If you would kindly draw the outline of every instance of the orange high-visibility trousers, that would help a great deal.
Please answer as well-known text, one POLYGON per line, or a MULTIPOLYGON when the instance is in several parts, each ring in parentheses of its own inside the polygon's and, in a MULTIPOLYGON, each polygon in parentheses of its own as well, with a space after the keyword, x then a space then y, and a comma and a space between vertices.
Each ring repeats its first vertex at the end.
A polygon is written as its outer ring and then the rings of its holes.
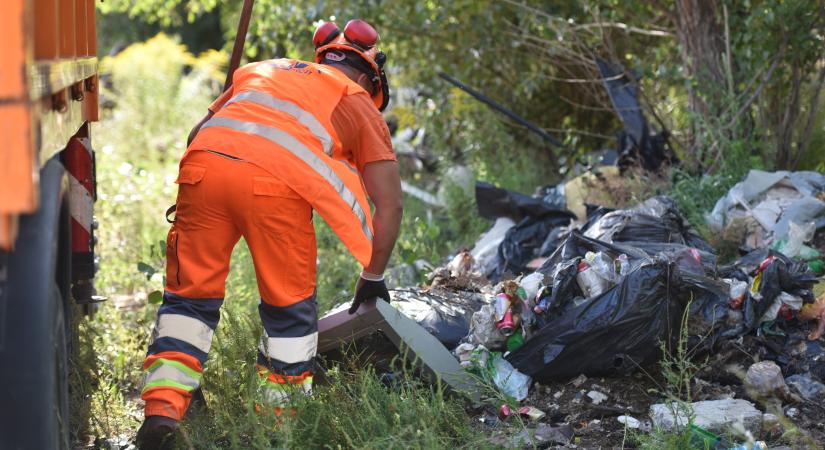
POLYGON ((187 154, 180 166, 176 216, 167 238, 167 260, 165 293, 144 365, 145 375, 142 396, 146 403, 145 416, 160 415, 180 420, 187 409, 193 391, 200 385, 203 369, 219 319, 232 250, 242 235, 246 241, 252 256, 261 299, 259 310, 264 330, 258 352, 258 363, 263 399, 277 406, 287 405, 290 394, 310 391, 317 340, 317 306, 315 298, 316 264, 316 244, 310 204, 286 185, 256 165, 207 151, 195 151, 187 154))

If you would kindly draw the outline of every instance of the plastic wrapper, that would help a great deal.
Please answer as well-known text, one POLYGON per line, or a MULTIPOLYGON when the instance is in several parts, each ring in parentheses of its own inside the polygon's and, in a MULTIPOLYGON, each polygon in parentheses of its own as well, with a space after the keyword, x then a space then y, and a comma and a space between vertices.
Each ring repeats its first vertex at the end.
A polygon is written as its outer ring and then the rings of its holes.
POLYGON ((498 354, 492 354, 493 373, 493 382, 502 392, 518 401, 524 400, 527 396, 532 379, 514 368, 512 364, 498 354))
POLYGON ((508 396, 520 401, 527 397, 530 385, 532 381, 531 377, 527 376, 516 369, 497 352, 492 352, 482 345, 479 345, 470 353, 468 363, 464 365, 471 371, 486 381, 491 382, 503 393, 508 396))
POLYGON ((488 304, 481 307, 479 311, 475 312, 472 316, 470 327, 470 342, 482 345, 490 349, 497 350, 504 348, 506 341, 506 336, 499 331, 495 318, 495 310, 493 305, 488 304))
POLYGON ((530 300, 535 298, 544 280, 544 274, 539 272, 535 272, 526 276, 521 280, 520 285, 525 291, 525 300, 530 300))
POLYGON ((801 225, 791 222, 789 226, 789 231, 787 237, 775 242, 773 248, 790 258, 805 261, 812 260, 820 257, 820 253, 815 249, 804 244, 813 239, 816 228, 815 223, 811 222, 801 225))
POLYGON ((759 321, 761 323, 773 320, 775 320, 780 314, 781 309, 785 306, 792 311, 799 311, 803 305, 803 301, 800 297, 794 296, 783 291, 779 296, 775 298, 772 305, 768 308, 762 316, 759 321))
POLYGON ((505 217, 501 217, 495 220, 493 227, 481 236, 471 251, 471 254, 475 260, 475 266, 478 271, 483 274, 491 273, 496 268, 498 259, 498 249, 501 243, 504 239, 509 229, 516 225, 512 219, 505 217))
POLYGON ((427 292, 412 289, 408 290, 393 290, 391 304, 408 317, 414 320, 436 338, 449 349, 454 348, 470 331, 471 320, 475 312, 481 309, 484 304, 483 298, 480 294, 465 293, 460 295, 449 291, 439 291, 427 292))
POLYGON ((598 270, 586 262, 583 261, 579 263, 576 280, 582 292, 586 298, 588 298, 600 295, 611 287, 610 281, 600 274, 598 270))

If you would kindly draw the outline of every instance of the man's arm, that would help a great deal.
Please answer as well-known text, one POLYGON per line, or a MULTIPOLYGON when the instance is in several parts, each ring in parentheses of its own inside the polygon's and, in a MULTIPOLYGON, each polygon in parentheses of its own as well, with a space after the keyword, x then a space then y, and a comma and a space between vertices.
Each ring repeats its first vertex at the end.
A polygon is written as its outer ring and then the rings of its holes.
POLYGON ((362 176, 367 192, 375 207, 373 218, 374 235, 371 261, 364 271, 371 274, 379 275, 383 273, 389 260, 398 235, 403 211, 402 196, 398 166, 397 161, 375 161, 365 165, 362 176))

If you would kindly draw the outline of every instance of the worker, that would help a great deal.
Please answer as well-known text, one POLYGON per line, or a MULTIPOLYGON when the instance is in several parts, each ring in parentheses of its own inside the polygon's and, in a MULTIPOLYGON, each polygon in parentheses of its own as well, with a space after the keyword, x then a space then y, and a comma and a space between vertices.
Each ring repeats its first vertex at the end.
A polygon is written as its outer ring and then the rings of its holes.
POLYGON ((145 420, 137 435, 139 448, 166 447, 201 381, 204 366, 219 319, 232 250, 241 236, 246 240, 253 260, 261 301, 258 308, 264 329, 257 356, 257 369, 262 378, 263 400, 275 407, 285 407, 296 392, 310 392, 317 344, 316 255, 313 210, 321 216, 363 267, 355 285, 350 315, 365 301, 390 298, 382 277, 396 240, 402 215, 402 197, 397 163, 382 111, 390 100, 384 65, 387 56, 376 48, 378 34, 365 20, 351 20, 341 32, 331 21, 320 26, 314 35, 315 63, 283 58, 242 65, 233 75, 231 88, 212 103, 206 116, 192 131, 189 145, 180 163, 175 217, 167 236, 166 286, 144 366, 145 420))

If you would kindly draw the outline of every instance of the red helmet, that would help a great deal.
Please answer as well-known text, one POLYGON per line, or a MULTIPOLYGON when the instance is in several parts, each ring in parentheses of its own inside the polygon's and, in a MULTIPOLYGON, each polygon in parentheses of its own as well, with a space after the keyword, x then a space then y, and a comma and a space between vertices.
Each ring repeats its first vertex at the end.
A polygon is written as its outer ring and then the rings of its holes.
POLYGON ((320 63, 328 51, 336 49, 346 52, 354 52, 365 62, 369 65, 373 73, 370 79, 375 87, 372 97, 375 104, 380 111, 385 110, 390 98, 387 78, 383 68, 387 56, 376 47, 379 36, 375 29, 368 22, 358 19, 347 22, 342 34, 335 22, 326 22, 319 25, 314 34, 313 39, 316 55, 316 62, 320 63))

